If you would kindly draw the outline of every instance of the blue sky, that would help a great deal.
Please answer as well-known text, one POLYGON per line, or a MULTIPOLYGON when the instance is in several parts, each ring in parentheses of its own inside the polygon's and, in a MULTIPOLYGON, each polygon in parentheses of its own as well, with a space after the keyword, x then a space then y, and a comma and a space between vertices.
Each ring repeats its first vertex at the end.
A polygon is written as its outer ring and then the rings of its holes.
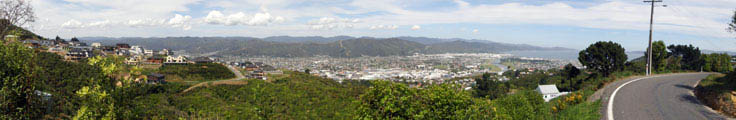
MULTIPOLYGON (((382 0, 33 0, 35 11, 39 19, 28 27, 35 32, 47 37, 60 36, 65 38, 98 36, 111 37, 157 37, 180 36, 238 36, 263 37, 283 35, 298 36, 335 36, 339 35, 381 37, 412 36, 425 37, 479 39, 510 43, 528 44, 542 46, 581 49, 596 41, 614 41, 620 43, 628 50, 645 50, 648 37, 649 6, 641 1, 621 0, 382 0)), ((655 40, 663 40, 668 44, 693 44, 704 49, 715 50, 736 51, 736 33, 729 33, 725 30, 729 18, 736 9, 736 0, 710 0, 706 2, 699 0, 666 0, 655 9, 655 40)))

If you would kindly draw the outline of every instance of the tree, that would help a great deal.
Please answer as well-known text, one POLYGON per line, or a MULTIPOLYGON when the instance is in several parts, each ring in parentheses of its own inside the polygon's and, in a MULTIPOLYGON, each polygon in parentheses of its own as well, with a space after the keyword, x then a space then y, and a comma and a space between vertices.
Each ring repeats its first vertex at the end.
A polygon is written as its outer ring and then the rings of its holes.
POLYGON ((73 42, 80 42, 78 38, 74 37, 73 38, 72 37, 70 41, 73 42))
POLYGON ((488 97, 489 99, 493 99, 498 98, 504 95, 509 91, 508 87, 505 86, 503 82, 492 79, 490 73, 484 73, 481 78, 477 78, 475 79, 476 83, 476 85, 474 88, 475 95, 479 97, 488 97))
POLYGON ((671 52, 670 54, 671 56, 681 58, 681 65, 684 69, 691 70, 700 70, 701 66, 701 56, 701 52, 699 48, 695 47, 692 45, 671 45, 666 48, 671 52))
POLYGON ((581 73, 579 69, 570 63, 566 65, 565 65, 563 69, 563 74, 567 79, 571 79, 577 76, 581 73))
MULTIPOLYGON (((656 41, 652 43, 653 50, 652 48, 652 71, 660 71, 660 72, 665 70, 667 65, 667 61, 666 60, 668 56, 668 53, 666 49, 665 45, 663 41, 656 41)), ((645 54, 645 58, 648 58, 648 54, 645 54)))
POLYGON ((600 41, 591 45, 587 48, 579 53, 579 57, 578 60, 589 69, 591 69, 603 75, 604 76, 608 76, 610 73, 624 69, 624 64, 627 60, 627 56, 625 53, 625 49, 619 44, 611 41, 607 42, 600 41))
POLYGON ((21 27, 27 23, 35 21, 35 17, 32 6, 28 1, 24 0, 2 0, 0 3, 0 40, 5 40, 5 37, 8 31, 12 30, 16 27, 21 27))
POLYGON ((0 42, 0 68, 0 119, 33 119, 42 116, 39 108, 39 97, 35 95, 36 89, 36 81, 33 77, 36 71, 36 68, 33 64, 31 59, 34 57, 33 50, 19 43, 6 43, 0 42))

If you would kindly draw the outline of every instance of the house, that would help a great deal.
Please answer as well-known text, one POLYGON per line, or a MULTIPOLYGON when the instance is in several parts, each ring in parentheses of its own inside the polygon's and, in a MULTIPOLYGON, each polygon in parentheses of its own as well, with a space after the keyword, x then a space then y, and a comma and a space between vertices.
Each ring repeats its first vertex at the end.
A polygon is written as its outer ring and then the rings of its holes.
POLYGON ((145 62, 147 64, 162 64, 165 60, 165 58, 158 56, 154 56, 152 57, 148 57, 145 62))
POLYGON ((171 51, 168 49, 163 49, 157 53, 160 55, 163 55, 168 56, 169 55, 173 55, 173 51, 171 51))
POLYGON ((257 65, 253 64, 245 64, 244 67, 245 70, 248 71, 254 71, 259 69, 259 67, 257 65))
POLYGON ((133 56, 126 58, 125 64, 126 62, 126 64, 135 65, 139 65, 143 59, 143 57, 141 56, 133 56))
POLYGON ((96 43, 91 43, 93 44, 89 45, 95 48, 98 48, 102 46, 102 44, 98 42, 94 42, 96 43))
POLYGON ((164 64, 187 64, 187 58, 183 56, 179 56, 175 57, 171 56, 167 56, 165 59, 164 64))
POLYGON ((260 70, 255 70, 257 71, 253 71, 251 74, 252 77, 258 79, 267 80, 266 73, 264 73, 264 72, 260 70))
POLYGON ((116 45, 116 49, 126 49, 126 50, 131 48, 132 47, 128 44, 123 43, 119 43, 117 44, 116 45))
POLYGON ((546 102, 550 101, 550 100, 555 98, 569 93, 570 92, 560 92, 557 88, 555 84, 551 84, 549 85, 540 85, 534 90, 536 91, 543 95, 544 96, 542 96, 545 101, 546 102))
POLYGON ((164 84, 166 83, 165 79, 165 75, 156 73, 153 73, 147 76, 147 83, 150 84, 164 84))
POLYGON ((154 55, 154 51, 149 49, 143 49, 143 54, 147 56, 153 56, 154 55))
POLYGON ((97 48, 103 51, 102 52, 106 53, 107 54, 114 54, 115 52, 115 47, 111 46, 102 46, 97 48))
POLYGON ((115 49, 115 54, 119 56, 131 56, 131 54, 128 49, 117 49, 116 51, 115 49))
POLYGON ((24 40, 23 43, 30 44, 35 44, 41 46, 53 46, 56 44, 52 41, 48 40, 24 40))
POLYGON ((19 37, 15 35, 6 35, 5 38, 6 41, 18 41, 19 37))
POLYGON ((144 52, 143 48, 142 48, 139 46, 131 46, 130 50, 128 50, 131 54, 136 55, 144 54, 142 53, 144 52))
POLYGON ((94 56, 91 50, 91 49, 84 47, 72 47, 71 50, 68 51, 65 56, 65 59, 70 60, 79 60, 90 57, 94 56))
POLYGON ((214 62, 211 58, 207 57, 198 57, 191 60, 192 61, 195 63, 210 63, 214 62))

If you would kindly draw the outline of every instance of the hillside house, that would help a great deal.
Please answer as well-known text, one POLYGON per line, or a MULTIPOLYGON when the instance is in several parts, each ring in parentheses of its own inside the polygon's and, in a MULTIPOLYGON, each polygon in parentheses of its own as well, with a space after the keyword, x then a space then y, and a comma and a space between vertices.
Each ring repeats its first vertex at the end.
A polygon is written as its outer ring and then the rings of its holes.
POLYGON ((65 55, 65 59, 70 60, 79 60, 94 56, 91 50, 92 49, 88 49, 83 47, 72 47, 65 55))
POLYGON ((143 49, 143 54, 146 56, 153 56, 154 55, 154 51, 150 49, 143 49))
POLYGON ((162 64, 165 60, 165 58, 158 56, 154 56, 152 57, 148 57, 145 62, 147 64, 162 64))
POLYGON ((555 84, 552 84, 548 85, 540 85, 534 90, 540 93, 545 101, 545 102, 549 102, 550 100, 560 96, 568 94, 570 92, 560 92, 557 88, 555 84))
POLYGON ((132 47, 128 44, 123 43, 119 43, 117 44, 116 45, 116 49, 126 49, 126 50, 131 48, 132 47))
POLYGON ((187 64, 187 58, 183 56, 179 56, 175 57, 171 56, 167 56, 165 59, 164 64, 187 64))

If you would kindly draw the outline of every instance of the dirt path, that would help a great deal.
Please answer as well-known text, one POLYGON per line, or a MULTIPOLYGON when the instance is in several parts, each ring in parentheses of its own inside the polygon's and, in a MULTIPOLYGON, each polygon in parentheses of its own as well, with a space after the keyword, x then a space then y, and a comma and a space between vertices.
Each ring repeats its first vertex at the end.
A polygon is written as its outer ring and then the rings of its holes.
POLYGON ((240 71, 233 67, 229 65, 225 65, 232 73, 236 75, 236 78, 221 80, 212 81, 202 82, 194 85, 188 88, 181 92, 181 93, 185 93, 199 87, 205 86, 206 87, 212 85, 224 85, 222 84, 231 85, 240 85, 247 84, 247 82, 243 80, 241 80, 245 78, 244 75, 242 75, 240 71))

